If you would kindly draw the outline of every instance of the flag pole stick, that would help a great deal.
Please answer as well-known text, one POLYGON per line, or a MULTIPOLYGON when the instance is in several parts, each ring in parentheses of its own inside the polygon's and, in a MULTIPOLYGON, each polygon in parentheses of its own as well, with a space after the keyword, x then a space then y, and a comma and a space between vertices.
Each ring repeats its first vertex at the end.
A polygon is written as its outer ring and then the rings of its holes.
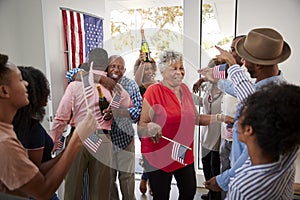
POLYGON ((179 144, 190 150, 191 150, 193 149, 185 145, 179 143, 167 137, 163 136, 162 137, 162 138, 167 140, 171 142, 179 144))
POLYGON ((83 72, 81 71, 80 70, 81 81, 82 79, 83 91, 84 96, 87 112, 89 107, 88 104, 87 97, 85 92, 85 88, 84 84, 83 75, 82 76, 83 72))

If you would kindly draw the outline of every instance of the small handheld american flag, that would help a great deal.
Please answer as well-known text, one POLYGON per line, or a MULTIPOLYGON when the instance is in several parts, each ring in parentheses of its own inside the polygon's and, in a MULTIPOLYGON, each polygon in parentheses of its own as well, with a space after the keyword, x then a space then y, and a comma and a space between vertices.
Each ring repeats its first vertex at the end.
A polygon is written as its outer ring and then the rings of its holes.
POLYGON ((58 150, 62 150, 64 148, 64 144, 65 138, 64 136, 61 136, 58 142, 58 144, 56 149, 58 150))
POLYGON ((226 64, 220 64, 222 65, 215 66, 213 69, 213 77, 215 78, 222 79, 226 79, 226 64))
POLYGON ((84 145, 95 153, 96 153, 102 142, 102 139, 95 133, 92 134, 84 140, 84 145))
POLYGON ((110 104, 110 105, 115 108, 119 108, 120 106, 120 102, 121 98, 119 94, 115 93, 115 95, 114 95, 112 100, 110 104))
POLYGON ((184 162, 187 150, 189 149, 183 145, 182 145, 178 143, 174 142, 173 145, 171 156, 172 159, 184 165, 187 165, 184 162))

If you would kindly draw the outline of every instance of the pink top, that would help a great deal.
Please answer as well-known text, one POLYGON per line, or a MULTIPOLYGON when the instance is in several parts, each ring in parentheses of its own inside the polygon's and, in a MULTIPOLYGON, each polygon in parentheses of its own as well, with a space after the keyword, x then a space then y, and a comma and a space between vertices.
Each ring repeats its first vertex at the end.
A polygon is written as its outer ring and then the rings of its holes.
POLYGON ((0 166, 0 192, 4 193, 17 194, 21 194, 16 191, 12 191, 19 188, 30 181, 39 171, 37 167, 33 162, 29 160, 27 152, 17 138, 15 133, 13 130, 13 125, 1 122, 0 123, 0 156, 1 154, 0 161, 1 165, 0 166))
MULTIPOLYGON (((71 126, 76 127, 79 122, 83 120, 87 113, 83 87, 83 83, 80 81, 72 81, 68 86, 60 102, 58 109, 57 109, 50 133, 50 135, 55 143, 57 142, 62 135, 65 128, 69 121, 71 126), (71 115, 72 113, 72 118, 70 121, 71 115)), ((93 87, 94 92, 90 95, 87 96, 87 100, 89 108, 93 113, 95 115, 98 122, 98 125, 97 129, 102 129, 111 130, 111 126, 112 120, 106 121, 102 119, 102 115, 100 111, 99 104, 99 97, 98 92, 96 87, 93 87)), ((129 94, 123 89, 121 93, 120 107, 124 107, 128 108, 130 106, 131 102, 129 94)), ((111 102, 112 98, 111 92, 101 85, 100 85, 103 93, 106 98, 108 102, 111 102)), ((98 74, 104 75, 103 71, 98 71, 97 75, 98 74)), ((96 70, 92 70, 95 74, 96 70)))
MULTIPOLYGON (((195 120, 195 109, 191 94, 187 86, 183 83, 181 84, 182 100, 181 104, 173 91, 159 82, 152 85, 146 90, 144 97, 148 102, 154 111, 154 122, 158 124, 162 127, 162 135, 179 143, 193 148, 195 120)), ((158 144, 154 144, 150 137, 143 137, 142 140, 141 151, 143 155, 151 165, 166 172, 171 172, 176 170, 185 166, 171 158, 173 143, 161 138, 158 144)), ((184 163, 188 165, 194 162, 193 150, 187 150, 184 163)))

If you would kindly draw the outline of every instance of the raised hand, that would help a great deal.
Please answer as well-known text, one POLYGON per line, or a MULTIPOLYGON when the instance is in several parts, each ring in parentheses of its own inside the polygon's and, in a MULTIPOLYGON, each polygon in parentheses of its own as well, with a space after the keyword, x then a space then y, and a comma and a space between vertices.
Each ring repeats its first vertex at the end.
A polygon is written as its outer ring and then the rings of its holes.
POLYGON ((215 46, 215 48, 221 53, 218 55, 216 55, 216 58, 219 60, 225 60, 229 65, 230 66, 236 64, 236 60, 235 59, 231 53, 225 50, 218 46, 215 46))
POLYGON ((217 83, 218 79, 214 78, 213 75, 213 69, 208 67, 204 67, 206 68, 199 69, 197 72, 204 76, 206 80, 211 82, 213 83, 217 83))

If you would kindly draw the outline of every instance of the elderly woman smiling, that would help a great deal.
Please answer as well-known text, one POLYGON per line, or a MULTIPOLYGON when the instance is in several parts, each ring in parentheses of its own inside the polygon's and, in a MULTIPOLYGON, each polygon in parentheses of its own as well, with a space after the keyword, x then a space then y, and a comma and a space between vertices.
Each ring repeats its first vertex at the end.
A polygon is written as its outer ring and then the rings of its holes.
POLYGON ((228 123, 233 121, 232 117, 217 115, 200 115, 195 108, 190 91, 186 85, 182 82, 184 77, 185 72, 183 64, 183 58, 181 53, 167 50, 162 52, 159 57, 158 66, 163 78, 163 80, 150 86, 144 95, 143 105, 140 119, 138 127, 138 131, 143 135, 141 149, 144 159, 145 165, 150 181, 154 200, 161 199, 169 199, 170 186, 173 174, 177 182, 177 186, 179 190, 179 199, 193 200, 196 190, 196 182, 194 166, 193 148, 194 130, 194 125, 208 125, 211 123, 218 123, 223 122, 228 123), (179 147, 190 147, 188 148, 180 148, 177 152, 173 147, 180 143, 179 147))

